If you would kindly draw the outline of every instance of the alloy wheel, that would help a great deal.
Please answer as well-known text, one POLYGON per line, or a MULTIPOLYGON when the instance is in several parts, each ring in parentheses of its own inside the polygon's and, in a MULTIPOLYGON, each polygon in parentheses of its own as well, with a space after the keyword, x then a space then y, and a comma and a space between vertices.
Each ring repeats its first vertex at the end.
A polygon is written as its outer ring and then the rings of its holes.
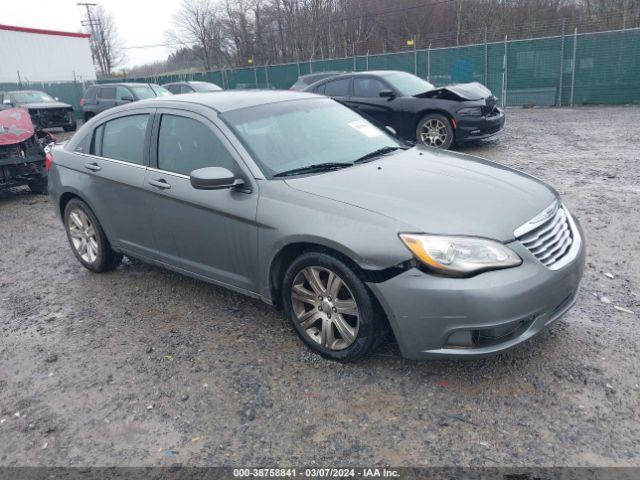
POLYGON ((354 296, 345 283, 335 272, 323 267, 309 266, 300 271, 294 279, 291 290, 291 297, 293 309, 301 328, 310 339, 329 350, 341 350, 347 348, 356 340, 360 323, 358 306, 354 296))
POLYGON ((444 123, 438 119, 429 119, 421 125, 420 132, 420 139, 423 144, 435 147, 441 147, 447 142, 447 129, 444 123))
POLYGON ((68 216, 68 226, 69 234, 73 248, 84 261, 91 264, 94 263, 99 253, 99 246, 95 229, 90 219, 86 213, 80 209, 73 209, 68 216))

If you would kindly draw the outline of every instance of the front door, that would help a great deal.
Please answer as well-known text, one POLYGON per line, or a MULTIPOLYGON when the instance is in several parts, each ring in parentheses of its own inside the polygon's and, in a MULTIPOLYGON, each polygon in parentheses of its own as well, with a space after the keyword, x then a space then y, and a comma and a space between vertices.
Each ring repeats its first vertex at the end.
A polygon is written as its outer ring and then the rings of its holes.
POLYGON ((353 77, 353 93, 349 101, 349 106, 362 113, 376 120, 385 126, 391 126, 391 116, 393 99, 386 97, 380 97, 380 91, 389 89, 381 81, 373 77, 359 76, 353 77))
POLYGON ((156 244, 163 262, 196 275, 245 290, 256 291, 255 278, 257 247, 257 235, 256 216, 258 193, 256 188, 250 188, 249 176, 241 166, 238 155, 211 120, 197 114, 180 110, 164 109, 158 110, 151 151, 153 168, 148 169, 146 176, 146 187, 154 194, 149 205, 156 244), (226 168, 245 178, 247 189, 199 190, 192 187, 189 177, 190 172, 199 168, 213 166, 226 168))

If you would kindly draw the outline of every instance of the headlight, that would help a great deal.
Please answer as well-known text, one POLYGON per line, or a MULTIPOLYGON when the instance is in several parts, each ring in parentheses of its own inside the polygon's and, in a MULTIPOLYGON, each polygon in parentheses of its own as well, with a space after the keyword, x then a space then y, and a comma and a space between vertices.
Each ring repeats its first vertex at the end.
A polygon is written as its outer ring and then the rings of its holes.
POLYGON ((482 111, 481 107, 466 107, 468 108, 463 108, 459 110, 458 109, 458 114, 468 116, 480 116, 482 115, 482 111))
POLYGON ((399 236, 404 243, 415 256, 419 260, 427 267, 437 272, 447 275, 461 276, 482 271, 519 266, 522 262, 521 258, 513 251, 499 242, 487 239, 474 237, 415 234, 404 233, 399 236))

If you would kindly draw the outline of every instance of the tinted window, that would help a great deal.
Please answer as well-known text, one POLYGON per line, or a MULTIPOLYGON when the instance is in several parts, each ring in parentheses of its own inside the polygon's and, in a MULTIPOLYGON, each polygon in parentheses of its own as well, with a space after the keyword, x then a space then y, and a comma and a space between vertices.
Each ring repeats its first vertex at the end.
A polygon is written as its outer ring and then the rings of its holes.
POLYGON ((191 93, 194 91, 190 86, 186 85, 183 85, 182 84, 180 93, 191 93))
POLYGON ((196 120, 189 118, 171 115, 163 115, 161 120, 158 143, 158 168, 167 171, 188 175, 194 170, 201 168, 214 166, 226 168, 237 173, 236 164, 231 155, 223 144, 208 127, 196 120))
POLYGON ((313 88, 314 93, 323 94, 325 94, 325 84, 322 84, 317 87, 313 88))
POLYGON ((339 79, 326 83, 325 86, 324 94, 330 96, 348 96, 348 91, 349 79, 339 79))
POLYGON ((164 87, 171 92, 171 93, 176 94, 180 93, 180 85, 169 85, 164 87))
POLYGON ((105 87, 101 88, 99 94, 99 98, 106 99, 115 99, 116 97, 116 88, 114 87, 108 87, 104 88, 105 87))
MULTIPOLYGON (((121 160, 141 165, 144 163, 144 151, 145 137, 149 115, 144 114, 118 118, 105 123, 103 127, 101 146, 101 150, 96 148, 96 151, 101 151, 101 156, 113 159, 121 160)), ((97 146, 100 144, 99 139, 93 142, 97 146)), ((100 127, 96 131, 96 135, 99 135, 100 127)))
POLYGON ((379 97, 379 92, 385 88, 383 84, 378 80, 374 78, 354 78, 354 85, 353 83, 354 94, 352 94, 356 97, 379 97))

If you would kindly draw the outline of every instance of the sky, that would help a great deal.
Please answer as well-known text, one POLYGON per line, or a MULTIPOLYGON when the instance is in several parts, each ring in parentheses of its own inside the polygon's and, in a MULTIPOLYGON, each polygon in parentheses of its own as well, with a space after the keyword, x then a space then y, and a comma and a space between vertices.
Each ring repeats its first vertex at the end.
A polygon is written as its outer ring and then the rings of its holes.
MULTIPOLYGON (((97 3, 113 14, 124 47, 132 47, 165 43, 165 31, 171 28, 172 16, 179 7, 180 1, 126 0, 20 0, 11 2, 3 1, 0 10, 0 24, 45 29, 75 32, 82 31, 81 16, 85 7, 76 6, 77 2, 97 3)), ((152 48, 125 48, 126 58, 124 68, 165 59, 171 51, 163 46, 152 48)))

